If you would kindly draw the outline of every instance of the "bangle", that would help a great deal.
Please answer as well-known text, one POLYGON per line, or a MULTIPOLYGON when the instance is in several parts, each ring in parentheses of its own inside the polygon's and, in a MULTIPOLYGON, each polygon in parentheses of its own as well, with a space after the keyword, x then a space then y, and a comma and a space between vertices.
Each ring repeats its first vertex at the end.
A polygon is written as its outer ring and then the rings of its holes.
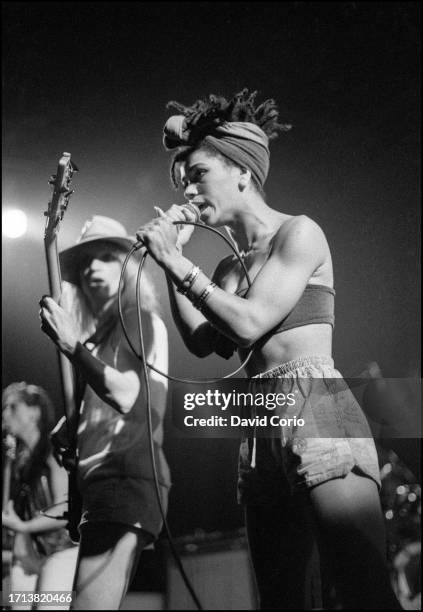
POLYGON ((180 284, 177 288, 177 291, 183 295, 186 295, 191 288, 194 283, 200 272, 200 268, 194 264, 191 269, 184 278, 180 284))
POLYGON ((210 282, 203 291, 200 295, 197 300, 193 301, 193 306, 201 312, 203 309, 207 300, 208 300, 210 296, 215 289, 216 288, 216 284, 214 282, 210 282))

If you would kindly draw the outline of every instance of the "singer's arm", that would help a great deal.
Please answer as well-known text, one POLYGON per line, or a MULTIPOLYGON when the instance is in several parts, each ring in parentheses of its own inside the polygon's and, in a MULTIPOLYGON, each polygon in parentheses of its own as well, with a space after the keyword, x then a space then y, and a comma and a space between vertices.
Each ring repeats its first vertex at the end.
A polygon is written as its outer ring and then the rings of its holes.
MULTIPOLYGON (((188 299, 176 291, 176 286, 167 274, 167 280, 171 309, 174 320, 187 349, 198 357, 205 357, 214 352, 220 356, 228 359, 236 349, 236 345, 218 331, 199 311, 194 308, 188 299)), ((198 222, 201 216, 197 208, 189 203, 182 205, 173 205, 165 212, 158 207, 154 207, 158 216, 171 221, 185 221, 198 222)), ((182 254, 182 248, 189 240, 194 229, 193 225, 177 225, 177 251, 182 254)), ((213 281, 219 285, 221 275, 226 271, 227 265, 232 256, 222 261, 218 266, 213 276, 213 281)))
MULTIPOLYGON (((215 352, 220 356, 226 358, 230 358, 237 346, 228 340, 225 342, 217 328, 210 323, 205 316, 195 309, 191 303, 187 298, 176 291, 176 287, 169 275, 166 275, 168 287, 171 309, 174 321, 187 348, 198 357, 205 357, 215 352)), ((212 278, 213 282, 219 284, 221 276, 232 256, 222 261, 217 268, 212 278)))
MULTIPOLYGON (((239 346, 249 347, 265 334, 275 328, 291 311, 304 291, 308 281, 328 257, 328 246, 321 228, 308 217, 300 216, 283 225, 275 237, 271 253, 254 280, 246 298, 242 298, 217 288, 211 294, 203 311, 205 316, 210 323, 239 346)), ((192 268, 192 262, 183 256, 175 247, 177 237, 174 227, 163 218, 139 231, 150 253, 176 284, 180 284, 192 268)), ((198 298, 210 281, 204 274, 200 273, 192 287, 192 293, 198 298)))

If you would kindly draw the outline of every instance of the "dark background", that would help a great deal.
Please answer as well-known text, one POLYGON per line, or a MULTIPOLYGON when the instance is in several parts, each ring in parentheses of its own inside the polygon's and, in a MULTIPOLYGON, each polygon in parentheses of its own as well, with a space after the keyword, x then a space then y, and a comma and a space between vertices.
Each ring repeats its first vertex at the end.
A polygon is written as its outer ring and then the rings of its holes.
MULTIPOLYGON (((3 239, 3 386, 21 379, 44 386, 60 408, 56 356, 51 344, 39 330, 38 301, 48 288, 43 249, 44 212, 51 192, 47 183, 63 151, 70 151, 81 172, 74 177, 75 191, 59 234, 60 249, 74 243, 85 220, 95 213, 119 218, 131 231, 154 216, 152 206, 182 202, 182 194, 173 192, 168 176, 169 160, 161 145, 161 129, 168 115, 165 104, 175 99, 187 104, 210 92, 230 96, 245 86, 260 91, 259 100, 273 96, 279 104, 282 119, 295 126, 272 144, 272 164, 267 186, 268 204, 289 214, 307 214, 323 227, 332 250, 337 294, 334 363, 347 376, 357 375, 369 361, 377 361, 386 377, 415 376, 419 366, 420 310, 419 270, 420 202, 420 8, 417 2, 129 2, 3 2, 3 206, 22 208, 29 217, 29 232, 19 240, 3 239)), ((169 520, 176 535, 195 530, 229 530, 241 525, 241 513, 235 502, 236 440, 184 440, 173 437, 169 423, 166 449, 174 481, 169 520)), ((170 337, 171 374, 182 376, 218 376, 234 369, 237 360, 195 359, 182 345, 170 316, 163 274, 151 263, 170 337)), ((199 229, 187 249, 188 256, 210 273, 227 247, 199 229)))

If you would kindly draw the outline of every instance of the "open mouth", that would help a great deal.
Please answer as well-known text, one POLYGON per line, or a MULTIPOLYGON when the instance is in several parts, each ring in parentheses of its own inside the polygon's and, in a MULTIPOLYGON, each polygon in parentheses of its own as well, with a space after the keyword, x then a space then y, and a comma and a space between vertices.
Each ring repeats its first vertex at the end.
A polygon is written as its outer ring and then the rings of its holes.
POLYGON ((202 215, 206 210, 210 208, 210 205, 207 203, 203 203, 201 204, 197 204, 197 206, 200 212, 200 215, 202 215))
POLYGON ((187 203, 186 202, 185 206, 188 210, 189 209, 194 215, 195 213, 196 221, 200 221, 202 215, 209 207, 209 203, 191 201, 187 203))

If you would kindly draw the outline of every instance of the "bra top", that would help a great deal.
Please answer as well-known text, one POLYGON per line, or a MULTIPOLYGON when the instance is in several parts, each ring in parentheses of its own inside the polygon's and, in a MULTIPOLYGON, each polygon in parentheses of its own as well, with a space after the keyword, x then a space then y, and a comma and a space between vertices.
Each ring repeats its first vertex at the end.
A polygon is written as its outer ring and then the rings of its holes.
MULTIPOLYGON (((311 324, 327 323, 334 327, 335 318, 334 315, 334 304, 335 290, 326 285, 314 284, 307 284, 302 295, 294 307, 290 312, 281 322, 280 326, 271 332, 273 334, 282 332, 286 330, 311 324)), ((244 297, 248 291, 248 287, 235 293, 241 297, 244 297)))

